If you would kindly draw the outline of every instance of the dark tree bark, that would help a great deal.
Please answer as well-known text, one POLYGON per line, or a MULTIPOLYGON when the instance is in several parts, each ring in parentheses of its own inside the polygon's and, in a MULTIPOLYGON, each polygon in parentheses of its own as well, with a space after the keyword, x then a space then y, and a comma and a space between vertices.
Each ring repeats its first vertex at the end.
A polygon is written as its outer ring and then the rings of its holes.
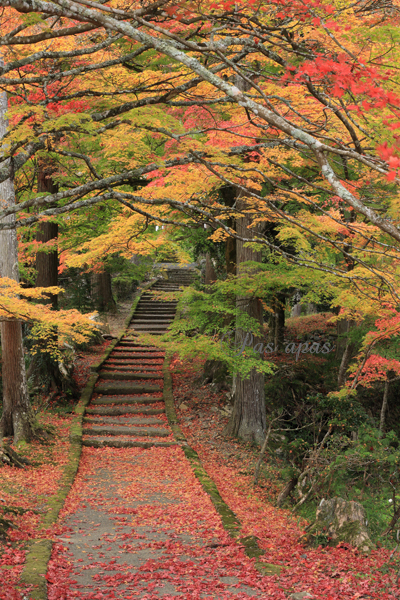
POLYGON ((112 292, 111 281, 111 275, 105 271, 92 274, 92 297, 94 301, 96 309, 100 312, 114 311, 116 307, 112 292))
MULTIPOLYGON (((58 252, 56 248, 50 252, 38 252, 36 255, 36 265, 37 273, 36 286, 41 287, 58 286, 58 252)), ((52 194, 58 192, 58 186, 53 182, 52 175, 53 168, 40 165, 38 173, 38 192, 47 192, 52 194)), ((58 238, 58 224, 53 222, 46 221, 39 223, 36 239, 39 242, 45 243, 58 238)), ((51 304, 56 310, 57 306, 57 295, 51 295, 45 302, 51 304)))
POLYGON ((356 345, 347 338, 349 337, 338 337, 341 336, 346 336, 354 325, 354 322, 350 320, 342 320, 338 322, 337 331, 338 335, 337 348, 337 356, 341 356, 341 361, 338 374, 338 388, 340 389, 345 385, 347 377, 347 371, 356 345))
POLYGON ((235 239, 230 237, 226 241, 225 255, 226 267, 227 275, 236 275, 236 243, 235 239))
MULTIPOLYGON (((233 389, 234 405, 231 417, 225 429, 225 433, 261 445, 265 438, 266 418, 264 383, 264 375, 254 369, 250 372, 249 377, 245 379, 238 375, 234 376, 233 389)), ((237 297, 237 305, 240 310, 255 319, 259 324, 259 335, 253 335, 252 346, 265 342, 262 329, 263 323, 263 311, 261 302, 258 298, 237 297)), ((238 274, 240 278, 241 264, 248 261, 261 262, 261 252, 245 246, 243 242, 237 240, 237 254, 238 274)), ((248 238, 254 236, 256 230, 248 227, 252 222, 251 214, 247 215, 236 220, 236 230, 240 236, 248 238)), ((240 348, 241 341, 248 332, 236 328, 236 343, 240 348)), ((237 204, 239 210, 245 209, 245 202, 239 198, 237 204)))
MULTIPOLYGON (((0 423, 0 438, 9 436, 14 438, 14 443, 24 440, 29 441, 33 435, 33 418, 30 406, 26 379, 22 332, 22 324, 18 321, 3 321, 1 326, 3 400, 3 411, 0 423)), ((19 281, 17 236, 15 229, 0 231, 0 276, 10 278, 19 281)), ((15 205, 14 185, 12 179, 8 179, 0 184, 0 197, 7 206, 15 205)), ((0 93, 0 141, 6 133, 7 125, 5 114, 7 110, 7 97, 5 93, 0 93)), ((15 215, 9 215, 2 222, 15 223, 15 215)), ((0 67, 3 64, 0 56, 0 67)))
MULTIPOLYGON (((225 243, 225 255, 226 269, 227 275, 236 275, 236 265, 237 261, 236 252, 236 240, 230 236, 225 243)), ((220 191, 223 201, 226 206, 233 207, 236 200, 236 189, 232 186, 224 186, 220 191)), ((230 218, 227 221, 227 226, 234 230, 235 230, 235 224, 234 219, 230 218)))
POLYGON ((3 397, 3 411, 2 418, 0 422, 0 437, 13 436, 15 444, 21 440, 28 441, 32 438, 33 432, 32 417, 26 383, 22 333, 21 323, 17 321, 1 323, 2 361, 3 397))
POLYGON ((385 420, 387 409, 388 403, 388 399, 389 387, 390 383, 389 379, 386 379, 384 385, 384 392, 382 405, 381 409, 380 420, 380 424, 379 429, 381 434, 383 434, 385 426, 385 420))
POLYGON ((209 253, 208 251, 206 255, 205 276, 205 285, 208 286, 215 282, 217 278, 213 264, 209 253))
POLYGON ((272 330, 269 336, 270 340, 273 344, 275 349, 280 352, 283 350, 284 340, 285 314, 285 307, 286 297, 284 293, 280 293, 274 298, 273 305, 273 310, 275 312, 271 316, 270 322, 270 326, 272 330))

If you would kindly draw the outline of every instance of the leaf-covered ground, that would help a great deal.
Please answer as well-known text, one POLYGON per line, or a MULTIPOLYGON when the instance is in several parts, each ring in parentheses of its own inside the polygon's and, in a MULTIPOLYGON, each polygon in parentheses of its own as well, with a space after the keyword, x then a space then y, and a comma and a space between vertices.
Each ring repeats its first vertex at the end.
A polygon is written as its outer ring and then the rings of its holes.
POLYGON ((281 574, 270 578, 271 584, 284 589, 285 593, 305 591, 322 600, 354 600, 358 599, 391 600, 400 596, 400 590, 396 580, 400 566, 396 554, 390 562, 391 551, 382 548, 375 550, 367 558, 345 543, 333 548, 307 548, 298 541, 306 524, 289 511, 275 508, 272 502, 280 487, 274 483, 274 472, 270 471, 270 480, 263 482, 263 487, 253 488, 252 479, 257 456, 250 446, 224 437, 222 431, 228 420, 226 393, 212 393, 209 386, 200 386, 197 380, 201 361, 181 362, 176 359, 171 366, 173 375, 175 404, 182 428, 190 444, 197 452, 206 470, 216 483, 222 497, 243 523, 242 536, 254 535, 258 538, 260 547, 265 550, 265 555, 259 560, 282 566, 281 574))
MULTIPOLYGON (((0 600, 20 600, 29 589, 20 586, 19 578, 24 566, 26 553, 27 541, 40 538, 53 538, 60 530, 58 525, 47 527, 43 526, 43 519, 51 508, 52 498, 58 491, 69 456, 70 445, 69 434, 72 417, 67 411, 72 409, 73 404, 59 403, 60 398, 54 398, 49 407, 44 398, 37 416, 40 426, 54 432, 54 436, 45 444, 36 441, 13 449, 26 456, 32 464, 23 469, 0 464, 0 517, 10 522, 6 536, 0 532, 0 600)), ((92 364, 97 361, 110 342, 108 341, 100 345, 92 347, 90 351, 80 353, 75 368, 74 377, 80 391, 86 385, 92 364)))
MULTIPOLYGON (((30 459, 38 464, 23 470, 7 467, 0 469, 2 503, 22 508, 28 512, 9 515, 15 526, 0 547, 1 600, 21 600, 29 597, 29 590, 22 590, 18 582, 25 558, 25 544, 28 539, 50 538, 56 541, 48 571, 49 600, 67 600, 78 598, 89 600, 122 599, 150 600, 180 598, 191 600, 247 600, 254 597, 275 600, 284 600, 290 593, 308 591, 315 599, 338 600, 374 599, 394 600, 400 591, 395 583, 398 567, 389 564, 389 551, 380 548, 366 558, 345 545, 335 548, 306 548, 298 541, 305 525, 288 511, 276 509, 271 502, 280 487, 272 478, 261 488, 254 489, 251 482, 256 453, 251 447, 225 438, 221 431, 228 419, 225 393, 210 393, 210 386, 201 387, 197 381, 199 364, 174 361, 172 367, 175 400, 182 427, 190 444, 198 453, 206 470, 216 483, 222 496, 244 525, 240 536, 256 536, 265 554, 260 560, 281 566, 281 574, 262 577, 239 544, 228 536, 209 498, 196 478, 180 447, 141 449, 84 448, 79 471, 57 525, 43 529, 41 520, 49 508, 48 499, 57 491, 68 454, 70 417, 48 413, 45 420, 58 430, 59 437, 48 445, 32 444, 29 448, 30 459)), ((95 356, 85 358, 87 375, 95 356)), ((81 386, 87 377, 81 370, 81 386)))

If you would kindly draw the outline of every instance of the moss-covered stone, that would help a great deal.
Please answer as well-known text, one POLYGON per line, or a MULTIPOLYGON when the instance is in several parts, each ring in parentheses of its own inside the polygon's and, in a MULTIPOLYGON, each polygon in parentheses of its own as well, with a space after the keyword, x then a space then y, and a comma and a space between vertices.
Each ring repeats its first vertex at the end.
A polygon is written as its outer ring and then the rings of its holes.
POLYGON ((310 544, 315 540, 318 541, 321 535, 326 535, 327 542, 331 545, 336 545, 340 542, 345 542, 350 544, 365 553, 369 553, 373 546, 368 534, 365 522, 365 512, 361 504, 351 501, 347 501, 338 497, 327 500, 323 499, 317 510, 315 522, 308 526, 303 541, 310 544))
POLYGON ((52 548, 52 540, 46 539, 37 539, 29 542, 27 557, 21 577, 21 582, 33 586, 31 591, 29 593, 29 600, 47 600, 47 592, 46 575, 48 562, 51 556, 52 548))

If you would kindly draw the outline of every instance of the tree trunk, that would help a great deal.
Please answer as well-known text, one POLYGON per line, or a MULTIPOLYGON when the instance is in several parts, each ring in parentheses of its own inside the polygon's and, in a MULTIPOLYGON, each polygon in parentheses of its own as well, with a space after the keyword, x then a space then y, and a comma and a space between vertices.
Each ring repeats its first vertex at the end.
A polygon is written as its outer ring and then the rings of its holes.
POLYGON ((285 294, 278 294, 275 300, 274 307, 274 334, 273 338, 274 348, 275 349, 280 352, 283 350, 284 340, 285 314, 285 306, 286 298, 285 294))
POLYGON ((94 301, 96 309, 100 312, 114 311, 116 307, 112 292, 111 281, 111 274, 104 271, 100 273, 92 273, 92 297, 94 301))
POLYGON ((389 386, 390 382, 387 378, 384 384, 384 392, 382 405, 381 409, 380 420, 380 424, 379 429, 381 434, 383 434, 385 426, 385 418, 387 410, 388 402, 388 398, 389 386))
POLYGON ((236 243, 235 239, 230 237, 226 241, 225 255, 226 267, 227 275, 236 275, 236 243))
POLYGON ((205 276, 205 285, 208 286, 215 282, 217 278, 213 264, 209 254, 208 251, 206 255, 205 276))
MULTIPOLYGON (((253 369, 246 380, 237 374, 234 378, 233 387, 234 406, 231 417, 225 429, 225 433, 261 445, 265 438, 266 418, 264 383, 264 375, 253 369)), ((258 335, 253 335, 252 346, 265 343, 262 329, 263 321, 263 311, 261 302, 258 298, 237 297, 237 306, 240 310, 256 320, 260 325, 258 335)), ((240 266, 243 262, 250 261, 261 262, 261 252, 245 246, 243 242, 237 239, 237 256, 238 274, 240 278, 240 266)), ((254 236, 255 229, 248 229, 252 222, 251 213, 236 220, 236 230, 240 236, 249 238, 254 236)), ((248 332, 236 328, 236 343, 238 347, 248 332)), ((245 209, 246 204, 240 197, 237 201, 238 210, 245 209)))
POLYGON ((22 440, 27 441, 31 439, 33 434, 32 421, 32 417, 26 383, 22 333, 21 323, 17 321, 3 322, 1 325, 2 365, 3 393, 3 411, 2 418, 0 422, 0 437, 13 436, 15 444, 22 440))
MULTIPOLYGON (((43 287, 58 286, 58 251, 55 249, 50 252, 38 252, 36 255, 36 266, 37 272, 36 287, 43 287)), ((52 169, 51 167, 47 169, 40 164, 38 174, 38 192, 47 192, 51 194, 58 192, 58 187, 54 182, 51 175, 52 169)), ((53 222, 46 221, 39 223, 36 239, 39 242, 45 243, 58 238, 58 224, 53 222)), ((52 305, 55 310, 57 307, 57 295, 51 295, 45 302, 52 305)))
MULTIPOLYGON (((236 252, 236 241, 233 237, 229 237, 226 241, 225 246, 225 255, 226 269, 227 275, 236 275, 236 265, 237 261, 236 252)), ((236 189, 232 186, 225 186, 221 188, 220 193, 224 202, 225 206, 233 207, 235 203, 236 199, 236 189)), ((235 223, 233 218, 229 218, 226 223, 228 227, 234 230, 235 228, 235 223)))
POLYGON ((354 325, 354 321, 345 319, 338 322, 337 331, 338 335, 337 348, 337 356, 340 356, 340 352, 342 352, 341 362, 340 364, 338 376, 338 388, 341 389, 345 384, 347 371, 355 348, 355 344, 344 337, 339 337, 349 332, 354 325))
MULTIPOLYGON (((3 390, 3 412, 0 424, 0 437, 14 436, 14 443, 24 440, 29 441, 33 434, 33 422, 26 382, 25 364, 23 348, 22 325, 20 321, 6 321, 1 323, 2 368, 3 390)), ((18 251, 16 229, 0 230, 0 276, 10 278, 19 281, 18 260, 18 251)), ((15 205, 14 183, 9 179, 0 184, 0 197, 3 203, 3 207, 15 205)), ((0 93, 0 140, 4 137, 8 125, 5 115, 7 108, 7 97, 5 93, 0 93)), ((8 215, 2 222, 15 224, 15 215, 8 215)), ((4 65, 0 56, 0 66, 4 65)))

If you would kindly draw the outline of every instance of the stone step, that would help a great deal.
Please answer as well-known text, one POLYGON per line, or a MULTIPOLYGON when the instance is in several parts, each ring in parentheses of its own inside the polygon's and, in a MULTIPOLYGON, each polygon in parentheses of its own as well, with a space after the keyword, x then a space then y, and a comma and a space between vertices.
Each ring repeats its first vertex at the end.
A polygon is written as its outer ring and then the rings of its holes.
POLYGON ((152 300, 154 301, 147 301, 143 304, 139 303, 136 308, 135 313, 139 311, 144 311, 144 310, 153 312, 157 312, 161 310, 173 313, 176 309, 177 304, 175 303, 158 301, 152 300))
POLYGON ((176 311, 175 309, 169 310, 162 309, 156 310, 152 310, 147 308, 143 309, 134 312, 133 318, 161 318, 170 319, 175 317, 176 311))
POLYGON ((119 342, 118 346, 114 346, 114 350, 124 350, 124 351, 128 348, 132 348, 136 350, 141 349, 139 350, 148 351, 160 351, 162 350, 152 346, 144 346, 133 340, 125 340, 127 341, 123 341, 119 342))
POLYGON ((137 309, 155 310, 159 309, 168 310, 172 310, 176 309, 177 302, 173 302, 168 300, 164 301, 158 301, 149 299, 138 304, 137 309))
POLYGON ((118 356, 110 357, 103 365, 108 365, 114 364, 117 366, 125 366, 129 367, 130 365, 135 366, 139 366, 143 365, 144 367, 151 366, 158 368, 162 368, 163 361, 163 357, 153 358, 154 359, 148 358, 148 355, 143 355, 147 358, 136 358, 133 354, 129 359, 125 359, 117 357, 118 356))
MULTIPOLYGON (((153 329, 150 331, 145 330, 147 329, 141 329, 138 333, 139 336, 139 333, 151 333, 151 335, 163 335, 169 330, 165 329, 153 329)), ((136 328, 132 327, 132 331, 135 331, 135 329, 136 328)))
MULTIPOLYGON (((158 409, 145 406, 138 408, 130 406, 116 407, 100 407, 90 407, 86 408, 86 414, 90 415, 111 416, 116 416, 129 414, 130 415, 134 414, 149 415, 157 415, 165 413, 165 409, 161 408, 158 409)), ((161 401, 163 399, 158 399, 161 401)))
POLYGON ((176 306, 172 307, 166 307, 161 305, 156 307, 147 306, 141 307, 136 311, 135 311, 134 315, 140 314, 140 315, 144 314, 155 315, 165 315, 172 316, 176 314, 176 306))
MULTIPOLYGON (((110 354, 110 358, 144 358, 152 358, 152 354, 158 354, 164 351, 160 350, 157 352, 134 352, 133 350, 128 353, 126 351, 122 352, 116 352, 114 355, 114 351, 110 354)), ((153 356, 153 358, 163 358, 160 356, 153 356)))
POLYGON ((117 398, 112 396, 103 395, 97 398, 91 400, 91 405, 106 405, 113 404, 118 405, 125 404, 130 405, 134 404, 143 405, 148 405, 163 402, 163 398, 154 396, 141 396, 127 395, 124 397, 117 398))
POLYGON ((160 336, 165 334, 165 333, 169 330, 165 328, 163 329, 153 329, 141 328, 137 329, 133 326, 129 328, 130 330, 137 331, 138 334, 147 334, 156 336, 160 336))
POLYGON ((114 438, 100 437, 87 438, 83 437, 82 441, 82 445, 88 447, 96 447, 94 448, 109 447, 123 448, 132 447, 148 448, 155 447, 169 447, 178 445, 178 443, 174 441, 170 442, 154 441, 149 440, 147 441, 132 440, 125 438, 114 438))
MULTIPOLYGON (((130 346, 116 347, 110 355, 110 357, 119 358, 123 354, 135 355, 139 353, 145 354, 151 358, 151 354, 159 353, 164 351, 160 349, 155 350, 148 348, 150 349, 143 348, 139 345, 134 346, 130 346)), ((162 356, 158 358, 163 358, 162 356)))
POLYGON ((144 306, 148 307, 155 306, 155 307, 168 306, 168 308, 172 308, 176 306, 178 301, 177 299, 169 297, 169 298, 160 297, 156 297, 153 295, 149 295, 142 298, 138 304, 137 308, 144 306))
POLYGON ((151 289, 147 292, 143 293, 140 298, 139 303, 145 300, 152 299, 158 301, 162 301, 160 297, 160 292, 164 294, 169 294, 173 295, 169 298, 167 296, 166 300, 173 302, 177 302, 177 298, 173 296, 179 291, 179 286, 174 286, 174 288, 151 289))
POLYGON ((156 336, 160 335, 164 335, 168 330, 166 328, 162 329, 156 329, 138 328, 138 329, 133 326, 128 328, 131 330, 136 331, 139 333, 145 334, 147 333, 156 336))
POLYGON ((146 317, 148 318, 142 317, 133 317, 129 324, 146 325, 148 324, 158 326, 166 325, 168 326, 174 320, 172 319, 167 319, 164 317, 146 317))
POLYGON ((127 380, 150 379, 158 379, 162 378, 162 374, 157 378, 154 373, 133 372, 127 373, 129 372, 117 372, 104 370, 100 371, 99 375, 102 379, 111 380, 127 380))
MULTIPOLYGON (((136 342, 129 345, 129 353, 157 353, 164 352, 163 349, 151 346, 145 346, 141 345, 136 342)), ((116 346, 113 350, 111 354, 118 353, 126 353, 128 350, 128 346, 116 346)))
POLYGON ((83 433, 85 436, 92 435, 101 435, 99 436, 108 435, 123 436, 146 437, 167 437, 172 434, 169 430, 165 429, 150 427, 144 427, 122 426, 118 427, 112 426, 98 426, 92 425, 83 429, 83 433))
MULTIPOLYGON (((129 346, 129 352, 152 352, 154 355, 154 352, 166 352, 161 348, 157 348, 157 346, 145 346, 142 344, 138 344, 138 342, 132 341, 132 342, 129 346)), ((115 346, 111 354, 115 352, 126 352, 128 348, 126 347, 128 346, 115 346)))
POLYGON ((165 423, 163 420, 155 418, 137 417, 127 416, 120 419, 115 418, 112 416, 88 416, 83 419, 84 423, 91 425, 127 425, 131 426, 138 425, 164 425, 165 423))
POLYGON ((172 318, 176 315, 176 311, 175 309, 169 310, 163 309, 159 308, 161 309, 141 309, 135 312, 133 316, 135 319, 137 316, 144 317, 163 317, 172 318))
POLYGON ((95 388, 94 393, 98 394, 109 395, 124 395, 131 396, 135 394, 156 392, 157 391, 161 391, 162 387, 158 385, 142 384, 136 384, 130 383, 126 384, 120 383, 104 383, 95 388))
POLYGON ((159 305, 161 306, 170 305, 170 307, 176 306, 178 300, 173 297, 160 297, 158 293, 157 296, 153 294, 142 296, 137 306, 137 307, 145 305, 159 305))
POLYGON ((153 329, 156 330, 166 330, 167 328, 170 324, 170 322, 164 323, 156 323, 150 322, 146 324, 144 323, 135 323, 131 321, 129 328, 133 328, 138 331, 148 331, 153 329))
POLYGON ((163 311, 152 313, 148 311, 142 311, 138 313, 135 313, 131 319, 140 320, 148 320, 150 319, 156 321, 164 320, 167 321, 172 321, 175 316, 176 312, 172 313, 166 313, 163 311))
POLYGON ((162 365, 156 366, 154 367, 149 365, 145 367, 139 364, 135 365, 119 365, 112 364, 108 363, 103 363, 104 372, 109 370, 119 372, 119 371, 140 372, 150 374, 154 372, 161 374, 160 376, 162 377, 162 365))

